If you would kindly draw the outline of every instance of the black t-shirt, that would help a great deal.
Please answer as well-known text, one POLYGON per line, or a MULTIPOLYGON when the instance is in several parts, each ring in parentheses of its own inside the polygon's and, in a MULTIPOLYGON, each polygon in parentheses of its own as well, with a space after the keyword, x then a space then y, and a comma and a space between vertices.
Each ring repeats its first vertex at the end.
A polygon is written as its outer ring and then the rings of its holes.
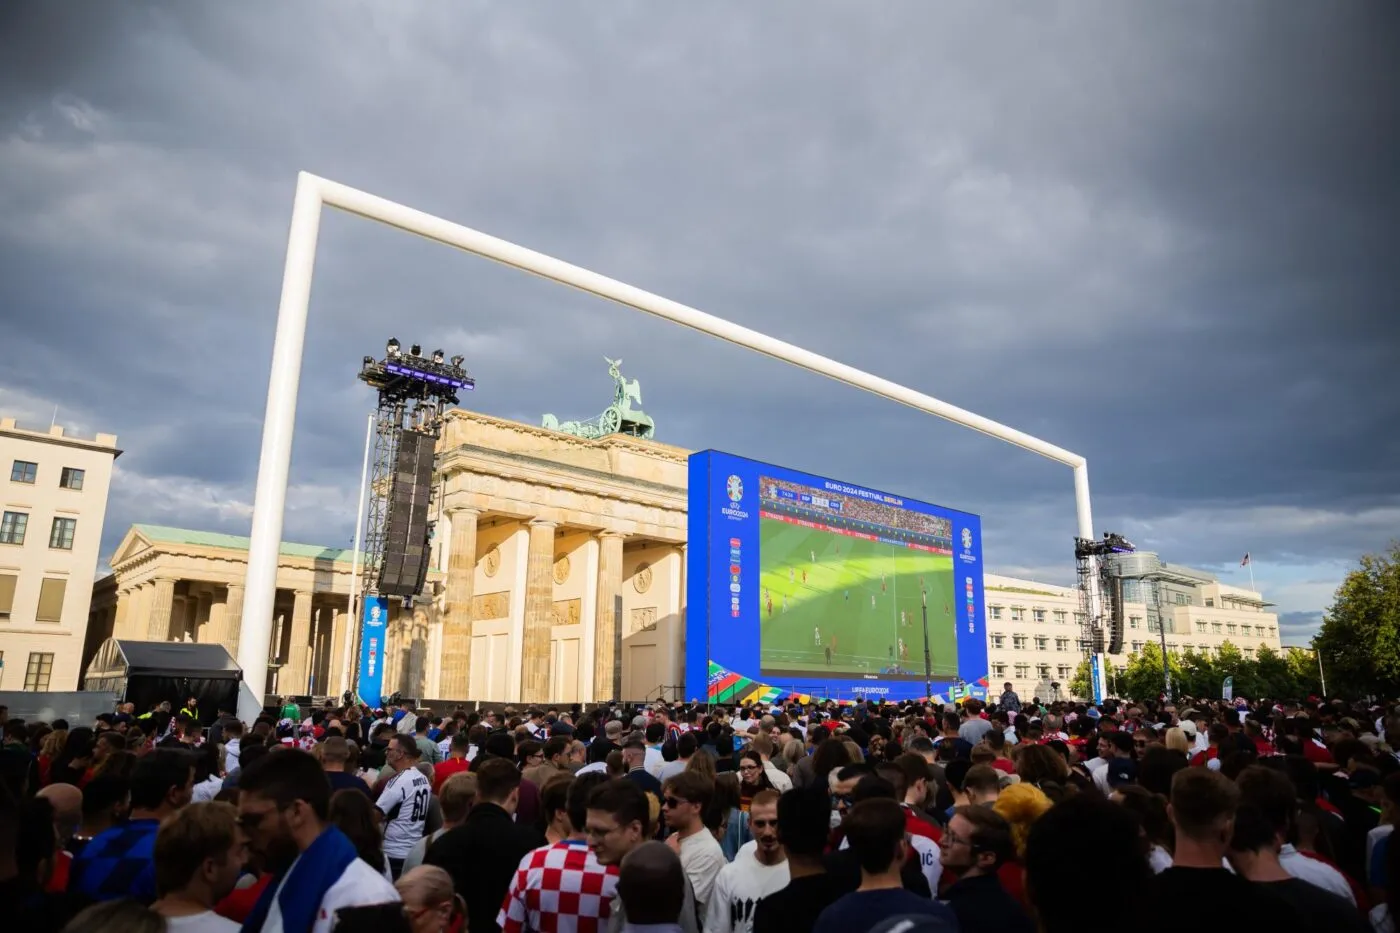
POLYGON ((810 933, 822 911, 844 892, 838 889, 824 873, 794 879, 784 888, 763 898, 755 908, 752 933, 810 933))
POLYGON ((1239 933, 1252 929, 1266 930, 1270 933, 1309 933, 1309 928, 1303 924, 1288 903, 1262 885, 1251 882, 1225 869, 1172 867, 1157 875, 1154 903, 1163 907, 1148 919, 1147 927, 1159 933, 1181 933, 1183 915, 1171 906, 1186 908, 1189 904, 1187 925, 1193 933, 1239 933))
POLYGON ((371 802, 375 802, 375 797, 364 780, 355 775, 344 772, 327 771, 326 775, 333 793, 337 791, 346 789, 358 791, 366 796, 371 802))
POLYGON ((1283 881, 1258 883, 1258 886, 1285 902, 1299 918, 1309 933, 1370 933, 1372 928, 1369 922, 1353 904, 1331 892, 1298 878, 1293 878, 1283 881))

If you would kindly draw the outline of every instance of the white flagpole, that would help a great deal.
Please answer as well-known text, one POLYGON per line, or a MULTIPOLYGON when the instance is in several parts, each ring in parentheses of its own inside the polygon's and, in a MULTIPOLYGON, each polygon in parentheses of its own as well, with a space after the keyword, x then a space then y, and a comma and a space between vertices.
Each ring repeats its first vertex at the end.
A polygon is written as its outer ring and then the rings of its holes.
POLYGON ((1247 556, 1247 565, 1249 569, 1250 585, 1251 592, 1257 592, 1255 585, 1253 571, 1253 564, 1252 553, 1247 556))
POLYGON ((360 562, 370 450, 373 436, 375 414, 371 413, 368 418, 356 517, 356 524, 352 548, 352 574, 349 607, 349 623, 343 648, 342 665, 344 690, 352 690, 355 674, 352 665, 356 655, 359 618, 361 614, 357 604, 360 596, 360 562))

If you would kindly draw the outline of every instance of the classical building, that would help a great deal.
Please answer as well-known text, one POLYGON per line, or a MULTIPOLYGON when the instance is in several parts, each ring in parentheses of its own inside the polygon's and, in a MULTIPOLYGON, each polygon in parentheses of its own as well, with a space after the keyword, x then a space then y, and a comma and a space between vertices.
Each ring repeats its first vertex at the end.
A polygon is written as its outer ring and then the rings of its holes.
POLYGON ((90 439, 72 436, 56 425, 44 431, 19 428, 14 418, 0 418, 0 481, 3 485, 0 520, 0 690, 76 690, 81 657, 114 459, 120 455, 114 434, 99 434, 90 439))
MULTIPOLYGON (((131 527, 110 559, 112 572, 94 585, 83 660, 85 666, 105 638, 220 643, 236 656, 242 612, 248 537, 139 524, 131 527)), ((346 689, 341 661, 349 628, 349 597, 353 554, 347 550, 284 542, 281 548, 278 569, 273 643, 269 655, 271 693, 334 695, 346 689)))
MULTIPOLYGON (((564 702, 677 693, 682 680, 687 450, 619 433, 590 439, 456 409, 448 414, 439 444, 433 566, 425 593, 410 610, 392 600, 386 639, 385 691, 414 697, 564 702)), ((110 635, 135 639, 217 641, 236 654, 248 538, 136 524, 111 558, 112 574, 95 585, 87 657, 110 635)), ((284 543, 279 564, 269 693, 335 695, 346 689, 341 660, 349 626, 350 551, 284 543)))
MULTIPOLYGON (((1106 658, 1111 673, 1125 669, 1129 654, 1139 652, 1148 641, 1160 644, 1164 637, 1168 651, 1216 653, 1227 640, 1251 659, 1262 645, 1281 651, 1278 619, 1259 593, 1224 584, 1208 573, 1174 565, 1163 565, 1170 573, 1170 581, 1162 584, 1159 607, 1149 607, 1150 595, 1136 582, 1125 583, 1124 614, 1127 618, 1123 653, 1106 658)), ((1057 681, 1065 692, 1083 655, 1080 599, 1077 589, 991 574, 984 578, 990 679, 994 692, 1007 680, 1022 697, 1049 697, 1048 684, 1057 681)))

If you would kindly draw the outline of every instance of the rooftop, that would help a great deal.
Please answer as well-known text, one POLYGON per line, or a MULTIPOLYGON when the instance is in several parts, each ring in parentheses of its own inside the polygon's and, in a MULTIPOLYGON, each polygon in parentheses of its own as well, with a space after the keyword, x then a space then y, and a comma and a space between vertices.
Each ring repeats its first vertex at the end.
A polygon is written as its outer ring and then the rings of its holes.
POLYGON ((45 441, 78 447, 97 448, 104 448, 113 452, 114 457, 120 455, 121 451, 116 449, 117 436, 113 434, 99 433, 90 438, 68 433, 62 425, 53 424, 48 427, 29 428, 19 425, 16 418, 9 416, 0 417, 0 432, 37 441, 45 441))
MULTIPOLYGON (((133 529, 153 543, 169 543, 247 551, 251 540, 246 536, 183 529, 147 524, 134 524, 133 529)), ((326 546, 283 542, 279 552, 284 556, 347 563, 353 562, 353 550, 348 548, 334 548, 326 546)))

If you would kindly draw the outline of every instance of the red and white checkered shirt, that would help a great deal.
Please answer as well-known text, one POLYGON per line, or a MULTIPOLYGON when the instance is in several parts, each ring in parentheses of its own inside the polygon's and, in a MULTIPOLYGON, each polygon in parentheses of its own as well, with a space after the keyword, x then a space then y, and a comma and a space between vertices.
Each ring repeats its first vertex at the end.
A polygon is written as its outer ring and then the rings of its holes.
POLYGON ((503 933, 600 933, 605 927, 616 892, 618 870, 616 866, 602 866, 583 840, 566 840, 555 844, 535 849, 523 858, 513 878, 497 920, 503 933))

